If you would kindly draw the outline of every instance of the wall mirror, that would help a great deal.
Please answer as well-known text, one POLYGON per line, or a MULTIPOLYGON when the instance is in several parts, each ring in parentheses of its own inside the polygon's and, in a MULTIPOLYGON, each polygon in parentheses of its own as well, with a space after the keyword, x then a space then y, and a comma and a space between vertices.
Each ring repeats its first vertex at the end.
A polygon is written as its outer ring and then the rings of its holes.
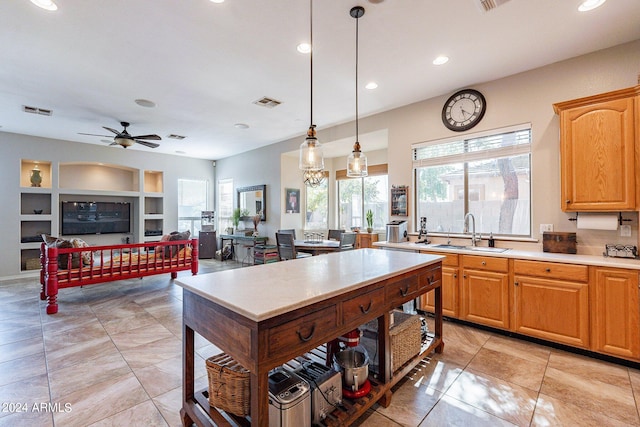
POLYGON ((237 207, 241 209, 242 215, 241 219, 244 221, 252 219, 256 214, 261 214, 261 221, 266 221, 266 185, 258 185, 253 186, 237 188, 237 207))

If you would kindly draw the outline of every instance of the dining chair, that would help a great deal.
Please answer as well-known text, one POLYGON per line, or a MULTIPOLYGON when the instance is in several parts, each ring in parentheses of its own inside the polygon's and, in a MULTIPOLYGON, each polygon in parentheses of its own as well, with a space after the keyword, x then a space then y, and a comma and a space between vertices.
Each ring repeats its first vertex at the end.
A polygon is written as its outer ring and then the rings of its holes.
POLYGON ((297 252, 295 247, 294 238, 293 234, 289 233, 283 233, 277 232, 276 235, 277 248, 280 261, 284 261, 299 258, 303 258, 307 257, 312 256, 311 254, 302 252, 297 252))
POLYGON ((286 234, 291 234, 293 235, 293 239, 297 238, 296 237, 295 229, 280 229, 282 230, 277 230, 277 233, 286 234))
POLYGON ((355 249, 356 237, 357 233, 353 232, 344 232, 340 234, 339 252, 340 251, 352 250, 355 249))
POLYGON ((345 230, 329 229, 328 232, 328 240, 340 240, 340 235, 345 232, 345 230))

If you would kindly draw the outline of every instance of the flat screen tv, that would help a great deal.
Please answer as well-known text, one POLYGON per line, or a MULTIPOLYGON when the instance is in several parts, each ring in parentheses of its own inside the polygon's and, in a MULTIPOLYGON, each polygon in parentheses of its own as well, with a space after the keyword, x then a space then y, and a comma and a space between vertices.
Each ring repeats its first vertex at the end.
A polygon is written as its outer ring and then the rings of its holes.
POLYGON ((131 229, 130 222, 130 217, 131 207, 129 202, 95 202, 73 201, 61 201, 61 235, 70 235, 104 234, 115 233, 129 233, 131 229))

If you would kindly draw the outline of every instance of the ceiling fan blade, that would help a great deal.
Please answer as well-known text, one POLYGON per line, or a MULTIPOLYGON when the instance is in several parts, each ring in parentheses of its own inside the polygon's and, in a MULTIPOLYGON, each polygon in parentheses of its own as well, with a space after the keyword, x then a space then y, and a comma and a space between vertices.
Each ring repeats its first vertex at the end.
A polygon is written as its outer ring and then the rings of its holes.
POLYGON ((135 139, 134 140, 135 142, 148 147, 151 148, 155 148, 159 147, 159 144, 155 143, 148 142, 135 139))
POLYGON ((112 132, 117 135, 121 132, 114 129, 104 126, 103 127, 103 128, 112 132))
POLYGON ((110 135, 100 135, 96 134, 82 133, 77 133, 80 135, 97 136, 102 137, 106 137, 111 138, 114 136, 110 135))
POLYGON ((112 141, 109 145, 111 146, 116 145, 121 145, 119 144, 118 143, 114 141, 113 143, 112 141))
POLYGON ((132 136, 133 139, 139 139, 156 140, 161 140, 161 137, 157 135, 153 134, 150 134, 148 135, 132 136))

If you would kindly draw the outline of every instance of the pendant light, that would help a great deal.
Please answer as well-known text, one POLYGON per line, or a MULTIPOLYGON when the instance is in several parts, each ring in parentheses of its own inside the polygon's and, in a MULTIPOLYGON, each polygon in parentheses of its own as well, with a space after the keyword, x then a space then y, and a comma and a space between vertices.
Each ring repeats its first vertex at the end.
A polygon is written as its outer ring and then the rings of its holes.
POLYGON ((356 125, 356 141, 354 145, 352 153, 349 155, 347 165, 347 177, 365 177, 368 175, 367 160, 366 156, 361 151, 359 140, 358 104, 358 22, 365 12, 364 8, 360 6, 355 6, 350 11, 350 16, 356 19, 356 46, 355 50, 356 54, 355 67, 355 95, 356 117, 355 121, 356 125))
POLYGON ((313 8, 313 0, 310 0, 310 43, 311 47, 310 56, 310 126, 307 132, 307 136, 304 141, 300 146, 299 169, 306 171, 322 171, 324 168, 324 161, 322 147, 316 136, 315 124, 313 124, 313 53, 314 49, 313 40, 312 12, 313 8))

